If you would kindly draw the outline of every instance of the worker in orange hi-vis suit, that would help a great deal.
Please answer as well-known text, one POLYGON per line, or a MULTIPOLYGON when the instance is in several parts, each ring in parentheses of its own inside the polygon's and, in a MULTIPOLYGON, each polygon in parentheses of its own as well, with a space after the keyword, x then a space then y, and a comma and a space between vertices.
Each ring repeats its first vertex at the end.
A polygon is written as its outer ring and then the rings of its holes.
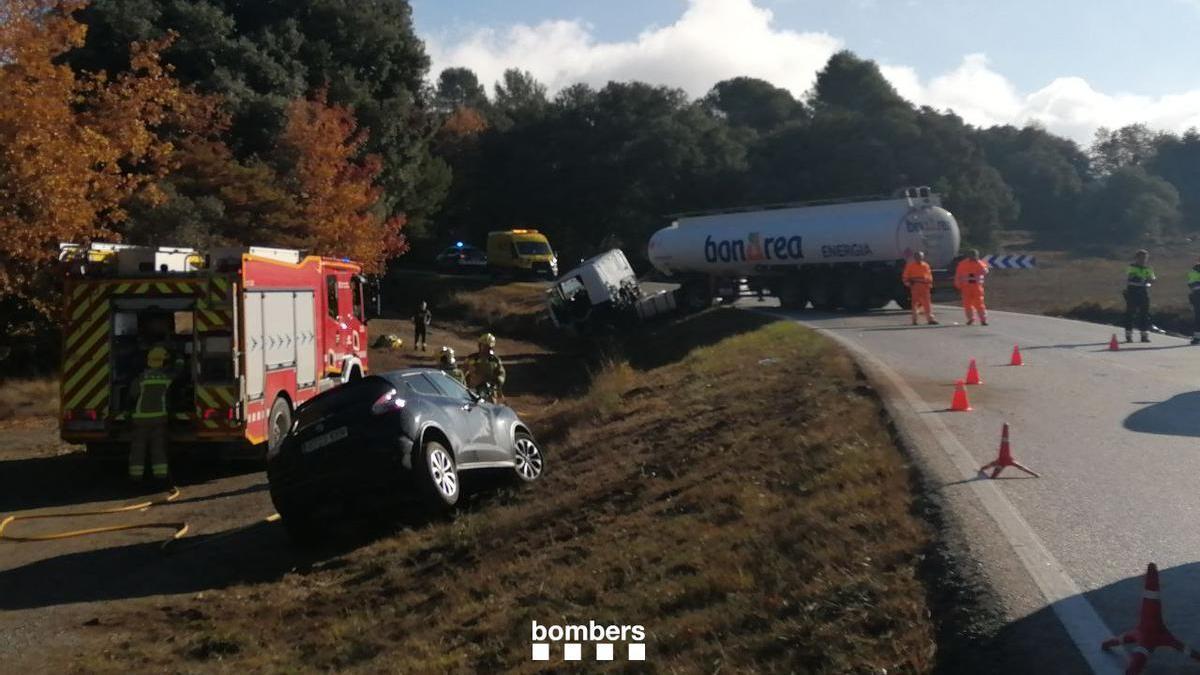
POLYGON ((933 280, 931 268, 925 260, 924 252, 918 251, 913 255, 913 259, 905 265, 902 275, 903 283, 910 289, 911 303, 912 325, 918 325, 918 308, 922 309, 928 324, 937 325, 938 321, 933 317, 931 302, 931 293, 933 280))
POLYGON ((974 313, 978 314, 981 325, 988 325, 986 309, 984 302, 984 284, 989 268, 986 262, 979 259, 979 250, 971 249, 968 257, 960 261, 957 266, 955 276, 955 285, 962 295, 963 305, 967 320, 967 325, 972 325, 974 321, 974 313))

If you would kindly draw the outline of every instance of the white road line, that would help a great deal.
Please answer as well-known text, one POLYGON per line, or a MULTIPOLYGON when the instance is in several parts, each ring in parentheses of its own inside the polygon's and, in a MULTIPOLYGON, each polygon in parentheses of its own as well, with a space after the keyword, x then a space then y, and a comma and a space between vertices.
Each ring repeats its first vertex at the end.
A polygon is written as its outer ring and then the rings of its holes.
MULTIPOLYGON (((1048 550, 1016 509, 994 482, 982 480, 967 483, 1013 549, 1070 636, 1076 647, 1093 672, 1099 675, 1119 675, 1125 671, 1120 659, 1100 651, 1100 643, 1113 634, 1067 572, 1048 550)), ((979 467, 972 456, 937 416, 918 414, 929 405, 890 368, 863 348, 833 331, 815 328, 820 332, 833 339, 853 353, 865 370, 875 377, 882 378, 901 395, 913 414, 895 420, 898 425, 910 422, 924 424, 965 480, 977 477, 979 467)), ((783 315, 775 315, 792 320, 796 318, 783 315)))

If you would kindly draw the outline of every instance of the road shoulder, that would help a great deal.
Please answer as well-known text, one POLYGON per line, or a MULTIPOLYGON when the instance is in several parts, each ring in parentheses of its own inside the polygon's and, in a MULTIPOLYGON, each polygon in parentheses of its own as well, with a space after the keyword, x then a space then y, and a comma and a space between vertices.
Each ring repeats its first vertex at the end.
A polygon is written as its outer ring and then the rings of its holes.
POLYGON ((938 538, 927 565, 932 607, 941 611, 939 643, 942 651, 937 670, 947 673, 983 673, 1048 672, 1065 673, 1118 672, 1115 659, 1100 657, 1089 666, 1073 643, 1071 636, 1053 612, 1046 611, 1047 600, 1009 539, 1005 536, 988 506, 977 489, 965 489, 963 469, 955 463, 953 451, 945 447, 947 441, 958 443, 948 431, 935 429, 912 404, 917 395, 906 388, 895 372, 871 354, 832 331, 819 330, 849 352, 876 389, 891 420, 898 443, 915 465, 927 519, 938 528, 938 538))

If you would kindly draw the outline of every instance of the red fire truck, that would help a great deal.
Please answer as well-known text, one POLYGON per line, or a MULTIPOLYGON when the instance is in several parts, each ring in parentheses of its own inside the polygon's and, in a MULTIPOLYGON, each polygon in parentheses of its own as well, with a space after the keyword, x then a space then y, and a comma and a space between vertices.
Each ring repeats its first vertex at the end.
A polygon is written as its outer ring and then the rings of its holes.
POLYGON ((144 367, 149 348, 166 347, 178 374, 169 392, 171 446, 240 447, 260 457, 265 449, 274 449, 290 429, 294 408, 317 393, 367 373, 368 284, 358 264, 345 260, 301 255, 299 251, 256 247, 219 249, 206 253, 184 248, 157 248, 95 243, 88 246, 59 245, 66 270, 60 429, 64 441, 87 445, 89 452, 101 456, 125 454, 130 435, 129 415, 136 395, 129 386, 144 367))

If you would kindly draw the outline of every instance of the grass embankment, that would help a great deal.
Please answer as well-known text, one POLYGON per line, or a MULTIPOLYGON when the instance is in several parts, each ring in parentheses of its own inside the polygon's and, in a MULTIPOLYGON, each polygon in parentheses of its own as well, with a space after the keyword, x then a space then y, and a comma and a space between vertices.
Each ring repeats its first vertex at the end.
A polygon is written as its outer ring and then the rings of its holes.
MULTIPOLYGON (((554 338, 554 328, 546 311, 545 292, 548 286, 545 282, 494 280, 482 275, 474 276, 448 275, 419 270, 393 272, 383 283, 384 303, 391 309, 385 312, 386 318, 409 320, 420 302, 425 300, 433 313, 435 324, 448 320, 458 321, 499 334, 535 342, 544 342, 548 336, 554 338)), ((402 335, 406 340, 412 336, 402 335)))
POLYGON ((0 421, 53 417, 58 414, 59 404, 59 387, 57 379, 44 378, 42 379, 14 380, 0 381, 0 421))
MULTIPOLYGON (((536 427, 549 456, 548 475, 533 487, 499 489, 473 501, 452 520, 410 528, 332 560, 285 575, 278 583, 234 588, 102 618, 105 648, 77 655, 76 670, 357 670, 401 672, 532 672, 565 667, 557 645, 548 664, 530 662, 531 624, 641 624, 647 629, 647 660, 636 672, 927 672, 934 660, 934 629, 917 569, 931 533, 914 513, 909 471, 884 422, 876 399, 848 357, 814 332, 740 312, 719 310, 678 322, 644 344, 664 365, 643 369, 617 362, 597 373, 587 394, 548 406, 536 427), (675 353, 696 335, 727 336, 713 344, 675 353)), ((613 664, 597 664, 585 644, 583 670, 629 671, 620 643, 613 664)))

